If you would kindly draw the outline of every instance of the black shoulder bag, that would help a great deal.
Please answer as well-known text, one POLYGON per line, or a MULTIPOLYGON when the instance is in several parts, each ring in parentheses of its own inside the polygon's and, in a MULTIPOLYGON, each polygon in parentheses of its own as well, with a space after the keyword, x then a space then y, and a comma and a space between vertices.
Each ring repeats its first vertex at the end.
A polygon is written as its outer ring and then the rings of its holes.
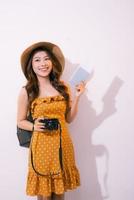
MULTIPOLYGON (((32 135, 32 131, 25 130, 20 128, 17 126, 17 135, 19 142, 20 146, 25 147, 27 147, 27 149, 30 145, 32 135)), ((31 111, 27 118, 28 121, 33 122, 34 122, 33 117, 32 119, 31 111)))

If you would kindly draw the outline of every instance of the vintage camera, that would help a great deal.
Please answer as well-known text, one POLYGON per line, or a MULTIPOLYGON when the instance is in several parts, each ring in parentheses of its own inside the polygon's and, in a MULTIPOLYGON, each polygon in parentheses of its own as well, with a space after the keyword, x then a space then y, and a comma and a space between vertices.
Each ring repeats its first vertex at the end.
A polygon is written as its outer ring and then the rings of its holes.
POLYGON ((44 129, 53 130, 58 130, 59 124, 59 120, 56 118, 43 118, 45 119, 41 119, 40 122, 44 124, 44 129))

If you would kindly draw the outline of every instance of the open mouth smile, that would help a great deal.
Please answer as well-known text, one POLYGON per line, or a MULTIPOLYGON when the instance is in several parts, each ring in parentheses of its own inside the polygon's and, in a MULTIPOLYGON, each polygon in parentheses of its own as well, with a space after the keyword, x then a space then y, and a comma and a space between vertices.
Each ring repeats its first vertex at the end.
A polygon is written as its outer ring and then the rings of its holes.
POLYGON ((45 67, 47 68, 39 68, 40 71, 48 71, 49 67, 45 67))

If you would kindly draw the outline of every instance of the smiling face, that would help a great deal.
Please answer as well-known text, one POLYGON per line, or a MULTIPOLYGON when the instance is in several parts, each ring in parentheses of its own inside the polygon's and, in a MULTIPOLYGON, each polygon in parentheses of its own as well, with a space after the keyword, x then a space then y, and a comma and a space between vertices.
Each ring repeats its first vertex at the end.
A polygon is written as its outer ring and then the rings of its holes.
POLYGON ((47 52, 42 50, 43 51, 39 51, 34 54, 32 60, 32 64, 33 70, 37 76, 38 77, 48 77, 53 67, 51 59, 48 53, 47 52))

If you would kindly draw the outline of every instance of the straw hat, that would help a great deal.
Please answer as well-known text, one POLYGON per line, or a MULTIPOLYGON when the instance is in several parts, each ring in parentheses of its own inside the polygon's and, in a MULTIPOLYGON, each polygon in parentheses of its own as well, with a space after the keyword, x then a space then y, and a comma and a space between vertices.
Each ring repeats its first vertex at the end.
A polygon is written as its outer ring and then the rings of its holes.
POLYGON ((38 48, 42 48, 48 50, 57 60, 59 64, 59 68, 58 71, 60 71, 62 73, 64 69, 65 63, 65 59, 63 54, 60 48, 56 45, 52 43, 48 42, 37 42, 39 43, 35 43, 30 46, 24 50, 24 51, 21 56, 21 64, 22 70, 24 74, 26 77, 27 78, 26 70, 27 66, 27 64, 31 55, 32 52, 38 48))

